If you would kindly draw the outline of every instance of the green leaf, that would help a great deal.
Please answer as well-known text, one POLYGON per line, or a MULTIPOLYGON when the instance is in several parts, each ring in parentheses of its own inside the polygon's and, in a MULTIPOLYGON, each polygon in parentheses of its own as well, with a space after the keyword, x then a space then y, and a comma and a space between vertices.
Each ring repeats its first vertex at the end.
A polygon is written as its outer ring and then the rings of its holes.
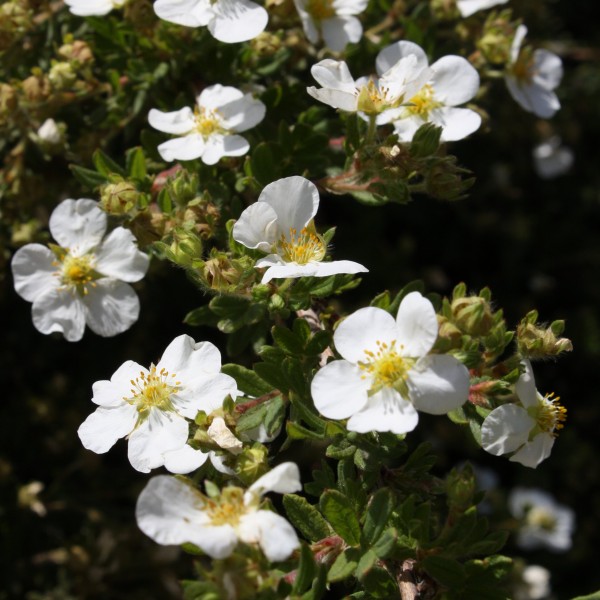
POLYGON ((372 549, 379 558, 385 558, 391 554, 395 547, 396 543, 398 540, 398 533, 396 529, 392 527, 384 531, 384 532, 372 547, 372 549))
POLYGON ((340 553, 332 565, 328 573, 327 578, 328 582, 334 582, 343 580, 353 575, 358 564, 358 553, 356 549, 348 548, 344 552, 340 553))
POLYGON ((572 599, 573 600, 600 600, 600 591, 584 596, 579 596, 572 599))
POLYGON ((316 566, 313 555, 308 545, 302 543, 300 551, 300 558, 295 580, 292 589, 292 594, 303 594, 310 586, 316 573, 316 566))
POLYGON ((263 363, 255 363, 254 368, 255 372, 265 381, 281 391, 287 391, 289 387, 287 379, 282 371, 282 366, 277 366, 271 363, 261 362, 263 363))
POLYGON ((285 404, 281 395, 280 395, 265 403, 268 406, 264 416, 264 425, 267 435, 270 437, 274 436, 281 428, 286 413, 285 404))
POLYGON ((364 554, 362 555, 359 561, 355 572, 355 576, 361 581, 375 565, 378 559, 377 556, 373 550, 369 550, 364 554))
POLYGON ((386 526, 395 504, 395 497, 389 488, 381 488, 372 496, 366 510, 362 536, 363 538, 363 543, 365 547, 370 547, 378 540, 386 526))
POLYGON ((98 172, 105 176, 115 173, 124 177, 126 176, 125 170, 100 149, 97 149, 94 153, 92 157, 93 162, 98 172))
POLYGON ((296 440, 311 439, 319 440, 323 439, 324 435, 319 433, 311 430, 297 423, 289 421, 286 424, 286 431, 289 437, 296 440))
POLYGON ((306 346, 305 351, 307 355, 320 355, 331 343, 331 335, 329 331, 321 330, 314 333, 314 334, 306 346))
POLYGON ((167 214, 171 213, 173 207, 170 195, 166 187, 163 187, 158 194, 156 202, 162 212, 167 214))
POLYGON ((248 299, 238 296, 231 296, 224 295, 220 296, 215 296, 209 303, 210 309, 217 315, 224 318, 235 319, 236 317, 240 317, 248 310, 250 303, 248 299))
POLYGON ((258 376, 255 372, 240 365, 228 363, 222 366, 221 371, 226 374, 234 378, 237 384, 238 389, 248 396, 258 397, 270 392, 274 389, 258 376))
POLYGON ((326 490, 320 500, 320 508, 322 513, 338 535, 344 539, 349 545, 354 546, 358 545, 360 541, 360 528, 358 518, 350 501, 345 495, 336 490, 326 490))
POLYGON ((183 591, 183 600, 221 600, 222 596, 217 587, 213 584, 208 582, 190 581, 182 581, 183 591))
POLYGON ((295 333, 284 327, 278 326, 274 326, 271 331, 274 340, 277 345, 287 353, 295 355, 302 355, 304 350, 304 344, 302 339, 298 337, 295 333))
POLYGON ((204 325, 215 326, 219 318, 212 312, 208 306, 203 306, 189 312, 185 317, 183 322, 192 326, 199 326, 204 325))
POLYGON ((464 566, 456 560, 440 556, 427 556, 421 563, 426 572, 434 579, 444 586, 453 589, 459 588, 465 583, 466 575, 464 566))
POLYGON ((141 147, 137 147, 127 152, 126 163, 126 169, 129 177, 135 179, 142 180, 146 177, 147 173, 144 153, 141 147))
POLYGON ((439 147, 442 130, 442 127, 429 123, 424 123, 414 134, 409 150, 410 155, 415 158, 422 158, 433 155, 439 147))
POLYGON ((283 496, 283 503, 288 519, 301 533, 305 538, 312 542, 318 541, 331 535, 331 529, 319 511, 304 498, 295 494, 287 494, 283 496))
POLYGON ((74 165, 70 165, 69 167, 75 178, 85 187, 90 189, 94 189, 108 182, 108 178, 96 171, 74 165))
POLYGON ((271 144, 265 142, 261 142, 253 150, 250 161, 250 167, 253 175, 261 184, 266 185, 276 179, 275 175, 279 172, 271 144))

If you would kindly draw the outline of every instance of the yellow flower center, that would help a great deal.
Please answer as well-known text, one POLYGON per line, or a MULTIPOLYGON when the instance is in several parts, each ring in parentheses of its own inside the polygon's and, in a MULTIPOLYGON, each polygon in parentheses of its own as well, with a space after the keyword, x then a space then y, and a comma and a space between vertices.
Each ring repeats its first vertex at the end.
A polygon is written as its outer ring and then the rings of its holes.
POLYGON ((361 376, 364 380, 368 375, 372 378, 372 384, 368 395, 372 395, 386 387, 390 387, 395 389, 400 392, 404 396, 408 396, 407 380, 409 371, 415 363, 415 359, 400 356, 396 350, 395 340, 388 345, 386 342, 376 341, 377 349, 375 352, 368 350, 364 351, 366 357, 365 361, 359 361, 358 366, 365 374, 361 376))
POLYGON ((295 229, 291 227, 287 240, 283 234, 277 244, 277 252, 282 259, 286 262, 294 262, 298 264, 303 265, 313 261, 320 262, 325 257, 326 251, 326 245, 324 239, 313 231, 311 231, 305 227, 299 232, 295 229))
POLYGON ((221 118, 217 110, 213 110, 202 107, 196 110, 195 118, 196 122, 196 130, 205 138, 210 137, 212 134, 225 131, 221 123, 221 118))
POLYGON ((208 514, 211 525, 217 526, 226 525, 237 526, 241 517, 248 512, 248 507, 245 506, 243 498, 244 492, 242 489, 235 487, 227 487, 222 490, 221 496, 217 499, 207 498, 204 509, 208 514))
POLYGON ((312 18, 316 21, 332 18, 336 14, 333 5, 333 0, 308 0, 306 6, 306 10, 312 18))
POLYGON ((439 107, 443 104, 437 101, 436 101, 433 87, 429 84, 425 84, 415 96, 410 99, 406 109, 407 113, 420 116, 426 121, 431 111, 439 107))
POLYGON ((554 515, 550 511, 543 507, 536 507, 534 506, 527 511, 526 518, 526 523, 530 526, 548 531, 552 531, 556 528, 557 521, 554 515))
POLYGON ((89 291, 88 286, 93 287, 97 286, 95 282, 100 276, 94 269, 94 261, 95 257, 91 254, 80 256, 73 256, 67 251, 63 254, 61 253, 59 260, 52 263, 55 267, 61 267, 56 271, 56 275, 59 276, 64 287, 72 291, 77 292, 83 295, 87 295, 89 291))
POLYGON ((528 414, 536 421, 537 427, 535 433, 538 431, 549 433, 555 437, 558 435, 558 431, 564 427, 564 422, 567 417, 567 410, 559 403, 560 397, 554 397, 553 392, 542 398, 538 396, 538 405, 533 407, 528 410, 528 414))
POLYGON ((391 108, 396 108, 402 104, 403 97, 397 98, 389 97, 390 92, 388 88, 382 85, 377 86, 372 78, 368 83, 357 90, 358 94, 357 109, 368 114, 377 114, 391 108))
POLYGON ((513 76, 520 82, 525 84, 530 83, 534 74, 534 64, 533 55, 531 49, 525 46, 521 51, 516 61, 510 66, 510 70, 513 76))
POLYGON ((175 380, 177 375, 171 374, 163 368, 158 372, 153 364, 147 374, 142 371, 136 379, 130 381, 132 386, 131 390, 132 396, 122 398, 127 402, 136 406, 141 418, 145 418, 149 413, 150 409, 155 407, 164 411, 175 411, 171 401, 171 395, 175 393, 181 389, 181 382, 175 380))

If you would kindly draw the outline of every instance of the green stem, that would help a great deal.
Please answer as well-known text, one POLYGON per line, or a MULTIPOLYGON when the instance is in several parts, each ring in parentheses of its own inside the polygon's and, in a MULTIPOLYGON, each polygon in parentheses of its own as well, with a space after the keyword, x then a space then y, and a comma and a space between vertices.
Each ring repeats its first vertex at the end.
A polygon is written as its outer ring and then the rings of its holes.
POLYGON ((365 138, 365 144, 372 142, 374 139, 377 127, 376 120, 377 114, 369 114, 369 123, 367 132, 365 138))

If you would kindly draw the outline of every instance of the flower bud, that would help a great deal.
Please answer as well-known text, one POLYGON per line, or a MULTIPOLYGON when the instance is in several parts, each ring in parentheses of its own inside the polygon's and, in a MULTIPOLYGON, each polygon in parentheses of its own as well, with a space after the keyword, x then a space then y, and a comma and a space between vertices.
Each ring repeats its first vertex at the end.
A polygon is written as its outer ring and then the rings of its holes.
POLYGON ((18 104, 17 95, 15 89, 11 85, 4 83, 0 82, 0 118, 14 111, 18 104))
POLYGON ((202 254, 202 240, 192 232, 181 227, 177 227, 171 232, 172 240, 169 249, 170 257, 175 263, 185 267, 192 266, 194 262, 201 260, 202 254))
POLYGON ((473 468, 467 463, 460 470, 454 469, 450 472, 446 480, 446 488, 449 508, 453 512, 462 513, 473 505, 475 493, 477 490, 473 468))
POLYGON ((473 184, 475 180, 474 178, 463 179, 463 175, 470 173, 470 172, 457 166, 455 157, 449 155, 432 167, 426 174, 424 183, 427 193, 433 197, 438 199, 451 201, 460 200, 473 184))
POLYGON ((76 66, 79 67, 93 63, 94 57, 90 46, 85 42, 81 40, 77 40, 65 44, 59 48, 58 55, 70 63, 75 63, 76 66))
POLYGON ((62 61, 60 62, 56 62, 51 68, 48 75, 48 79, 53 88, 59 90, 65 90, 71 88, 77 79, 77 75, 71 63, 62 61))
POLYGON ((0 51, 5 50, 17 39, 29 29, 33 23, 31 10, 26 7, 22 1, 14 1, 4 2, 0 7, 0 51))
POLYGON ((255 443, 252 447, 244 449, 242 453, 237 456, 237 464, 235 469, 236 473, 244 483, 251 484, 270 469, 267 462, 268 454, 266 447, 259 443, 255 443))
POLYGON ((126 181, 106 185, 102 189, 100 203, 101 206, 107 213, 115 215, 126 215, 136 206, 141 194, 134 185, 126 181))
POLYGON ((526 316, 517 327, 517 343, 519 350, 524 357, 533 359, 557 356, 563 352, 567 352, 573 349, 572 342, 567 338, 558 337, 557 331, 561 331, 559 324, 562 322, 555 322, 550 327, 546 328, 528 321, 526 316))
POLYGON ((441 315, 437 315, 439 327, 438 332, 438 339, 435 346, 441 351, 447 352, 449 349, 461 347, 463 332, 447 318, 441 315))
POLYGON ((442 21, 457 19, 460 15, 456 4, 456 0, 430 0, 430 9, 435 18, 442 21))
POLYGON ((488 62, 494 65, 502 65, 509 62, 512 42, 516 31, 515 24, 510 21, 511 15, 511 10, 506 10, 499 13, 492 12, 485 22, 481 38, 477 43, 477 47, 488 62))
POLYGON ((40 72, 37 72, 24 80, 21 85, 25 97, 29 102, 37 103, 45 101, 51 93, 49 79, 39 70, 35 70, 40 72))
POLYGON ((451 306, 454 324, 467 335, 484 336, 488 334, 493 324, 493 314, 489 302, 484 298, 477 296, 470 296, 453 300, 451 306))

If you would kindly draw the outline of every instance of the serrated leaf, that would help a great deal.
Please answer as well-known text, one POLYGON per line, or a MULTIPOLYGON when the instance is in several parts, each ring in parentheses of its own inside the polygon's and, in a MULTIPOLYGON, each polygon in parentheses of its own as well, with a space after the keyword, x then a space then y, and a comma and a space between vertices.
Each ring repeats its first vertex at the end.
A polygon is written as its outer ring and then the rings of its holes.
POLYGON ((362 535, 364 547, 370 547, 378 540, 386 526, 395 504, 395 495, 387 488, 381 488, 370 498, 365 514, 365 518, 362 535))
POLYGON ((248 396, 258 397, 270 392, 274 389, 258 376, 255 372, 240 365, 228 363, 222 366, 221 371, 226 374, 234 378, 237 384, 238 389, 248 396))
POLYGON ((326 490, 320 500, 320 506, 321 512, 337 534, 345 540, 349 545, 354 546, 358 545, 360 541, 360 529, 358 517, 349 499, 337 490, 326 490))
POLYGON ((331 535, 331 529, 321 514, 316 507, 312 505, 304 498, 295 494, 287 494, 283 496, 283 503, 288 519, 301 533, 305 538, 312 542, 318 541, 331 535))

